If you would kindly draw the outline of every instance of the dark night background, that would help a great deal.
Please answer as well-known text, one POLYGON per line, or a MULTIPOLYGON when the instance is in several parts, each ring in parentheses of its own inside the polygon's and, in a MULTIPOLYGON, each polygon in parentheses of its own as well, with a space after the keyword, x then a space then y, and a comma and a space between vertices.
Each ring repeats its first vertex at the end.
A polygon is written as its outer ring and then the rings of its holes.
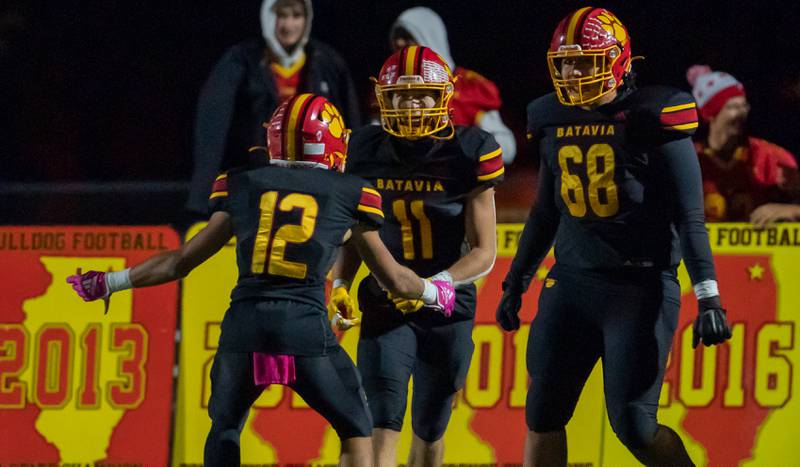
MULTIPOLYGON (((245 38, 260 35, 258 15, 260 0, 223 1, 153 1, 3 0, 0 4, 0 80, 0 185, 14 186, 18 197, 20 182, 187 181, 192 167, 190 145, 197 93, 215 61, 227 47, 245 38)), ((705 63, 735 75, 745 86, 752 105, 750 124, 753 134, 780 144, 796 154, 800 153, 800 115, 799 7, 797 2, 643 1, 590 3, 612 9, 630 30, 634 55, 644 55, 647 60, 634 63, 639 84, 661 83, 688 89, 684 70, 693 63, 705 63)), ((504 98, 503 116, 519 139, 519 154, 510 171, 533 164, 523 143, 526 105, 531 99, 552 90, 545 64, 545 51, 556 23, 568 12, 587 3, 574 1, 384 1, 315 0, 312 35, 334 46, 349 63, 363 102, 371 89, 368 77, 375 74, 389 52, 387 31, 399 12, 414 5, 429 5, 442 16, 448 28, 452 53, 457 64, 476 70, 497 83, 504 98)))

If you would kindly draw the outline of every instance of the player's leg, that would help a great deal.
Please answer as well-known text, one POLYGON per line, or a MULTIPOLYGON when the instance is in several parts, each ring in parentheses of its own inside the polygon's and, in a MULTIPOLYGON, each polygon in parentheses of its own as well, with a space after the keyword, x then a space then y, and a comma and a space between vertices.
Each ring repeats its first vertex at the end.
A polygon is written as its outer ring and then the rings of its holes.
POLYGON ((548 286, 543 288, 539 299, 537 315, 531 324, 527 347, 527 366, 531 381, 526 402, 526 422, 529 430, 526 437, 523 464, 527 466, 565 466, 567 462, 567 448, 565 426, 572 416, 583 387, 600 355, 602 348, 601 331, 595 320, 592 312, 598 304, 591 289, 584 288, 581 279, 568 274, 556 266, 548 277, 548 286))
POLYGON ((407 403, 408 382, 415 363, 417 344, 415 335, 408 325, 401 325, 377 334, 365 333, 366 328, 362 327, 358 348, 357 365, 362 378, 373 420, 373 443, 374 461, 376 466, 396 466, 396 451, 407 403))
POLYGON ((464 386, 474 347, 472 340, 473 319, 469 319, 430 327, 421 327, 413 326, 417 332, 418 352, 417 362, 413 373, 414 383, 412 398, 412 420, 413 436, 408 462, 410 466, 442 465, 444 448, 443 437, 451 415, 454 396, 464 386))
POLYGON ((254 383, 252 353, 226 352, 218 351, 215 356, 211 371, 211 392, 208 409, 212 424, 205 444, 204 455, 204 466, 240 466, 240 451, 239 446, 240 434, 248 415, 250 407, 262 392, 264 386, 258 386, 254 383))
POLYGON ((653 279, 653 284, 646 288, 639 288, 641 295, 619 295, 613 298, 618 303, 610 303, 604 318, 604 352, 603 361, 605 394, 610 424, 618 437, 639 461, 649 466, 689 466, 693 465, 681 440, 673 430, 657 423, 658 402, 667 360, 678 319, 680 300, 680 287, 673 275, 667 274, 653 279))
POLYGON ((295 356, 297 380, 291 386, 307 403, 327 420, 336 431, 342 441, 340 465, 371 467, 373 462, 373 456, 371 439, 372 419, 358 372, 350 358, 341 347, 336 346, 324 356, 316 357, 295 356))

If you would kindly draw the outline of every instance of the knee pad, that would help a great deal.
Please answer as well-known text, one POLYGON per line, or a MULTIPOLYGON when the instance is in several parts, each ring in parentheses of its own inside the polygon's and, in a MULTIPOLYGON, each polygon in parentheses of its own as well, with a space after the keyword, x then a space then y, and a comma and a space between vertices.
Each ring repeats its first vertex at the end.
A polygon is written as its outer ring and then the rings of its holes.
POLYGON ((609 418, 612 428, 619 439, 628 449, 633 450, 645 448, 653 442, 658 426, 656 419, 655 412, 647 409, 640 405, 630 404, 618 410, 612 411, 609 407, 609 418))
POLYGON ((455 393, 434 393, 415 396, 416 400, 412 404, 412 428, 417 437, 427 442, 434 442, 440 439, 444 435, 452 413, 452 404, 455 393))
POLYGON ((557 401, 546 394, 535 395, 533 391, 529 388, 526 400, 525 413, 526 423, 530 431, 541 433, 563 430, 572 415, 574 407, 562 398, 557 401))

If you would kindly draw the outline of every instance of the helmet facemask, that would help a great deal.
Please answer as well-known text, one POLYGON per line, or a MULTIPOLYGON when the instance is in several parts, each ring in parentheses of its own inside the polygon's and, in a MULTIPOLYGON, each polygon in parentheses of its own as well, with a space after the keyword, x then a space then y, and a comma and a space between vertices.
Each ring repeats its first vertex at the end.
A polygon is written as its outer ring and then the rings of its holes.
POLYGON ((587 105, 592 103, 616 89, 622 84, 614 76, 614 68, 622 55, 618 46, 614 45, 601 49, 585 50, 579 45, 564 45, 559 47, 557 51, 548 51, 547 56, 550 73, 559 101, 565 105, 587 105))
POLYGON ((451 81, 425 83, 422 77, 418 75, 404 75, 397 78, 397 83, 384 85, 376 84, 375 89, 377 99, 381 113, 381 123, 384 130, 393 136, 409 139, 417 139, 429 136, 436 138, 436 134, 442 130, 452 126, 449 113, 449 103, 453 95, 454 86, 451 81), (418 106, 411 108, 396 105, 407 99, 418 102, 418 106), (425 104, 426 100, 433 103, 425 104))

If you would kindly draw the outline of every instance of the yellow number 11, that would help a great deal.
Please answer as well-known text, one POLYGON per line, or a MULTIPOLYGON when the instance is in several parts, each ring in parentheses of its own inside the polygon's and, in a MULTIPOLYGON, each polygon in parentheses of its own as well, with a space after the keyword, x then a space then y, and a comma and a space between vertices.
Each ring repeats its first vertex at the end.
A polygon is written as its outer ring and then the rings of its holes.
MULTIPOLYGON (((395 217, 400 223, 404 259, 411 260, 415 259, 415 254, 413 228, 407 209, 405 200, 397 199, 392 204, 393 213, 395 217)), ((414 200, 409 203, 411 214, 419 223, 419 228, 422 257, 424 259, 433 259, 432 231, 431 223, 424 211, 424 200, 414 200)))

